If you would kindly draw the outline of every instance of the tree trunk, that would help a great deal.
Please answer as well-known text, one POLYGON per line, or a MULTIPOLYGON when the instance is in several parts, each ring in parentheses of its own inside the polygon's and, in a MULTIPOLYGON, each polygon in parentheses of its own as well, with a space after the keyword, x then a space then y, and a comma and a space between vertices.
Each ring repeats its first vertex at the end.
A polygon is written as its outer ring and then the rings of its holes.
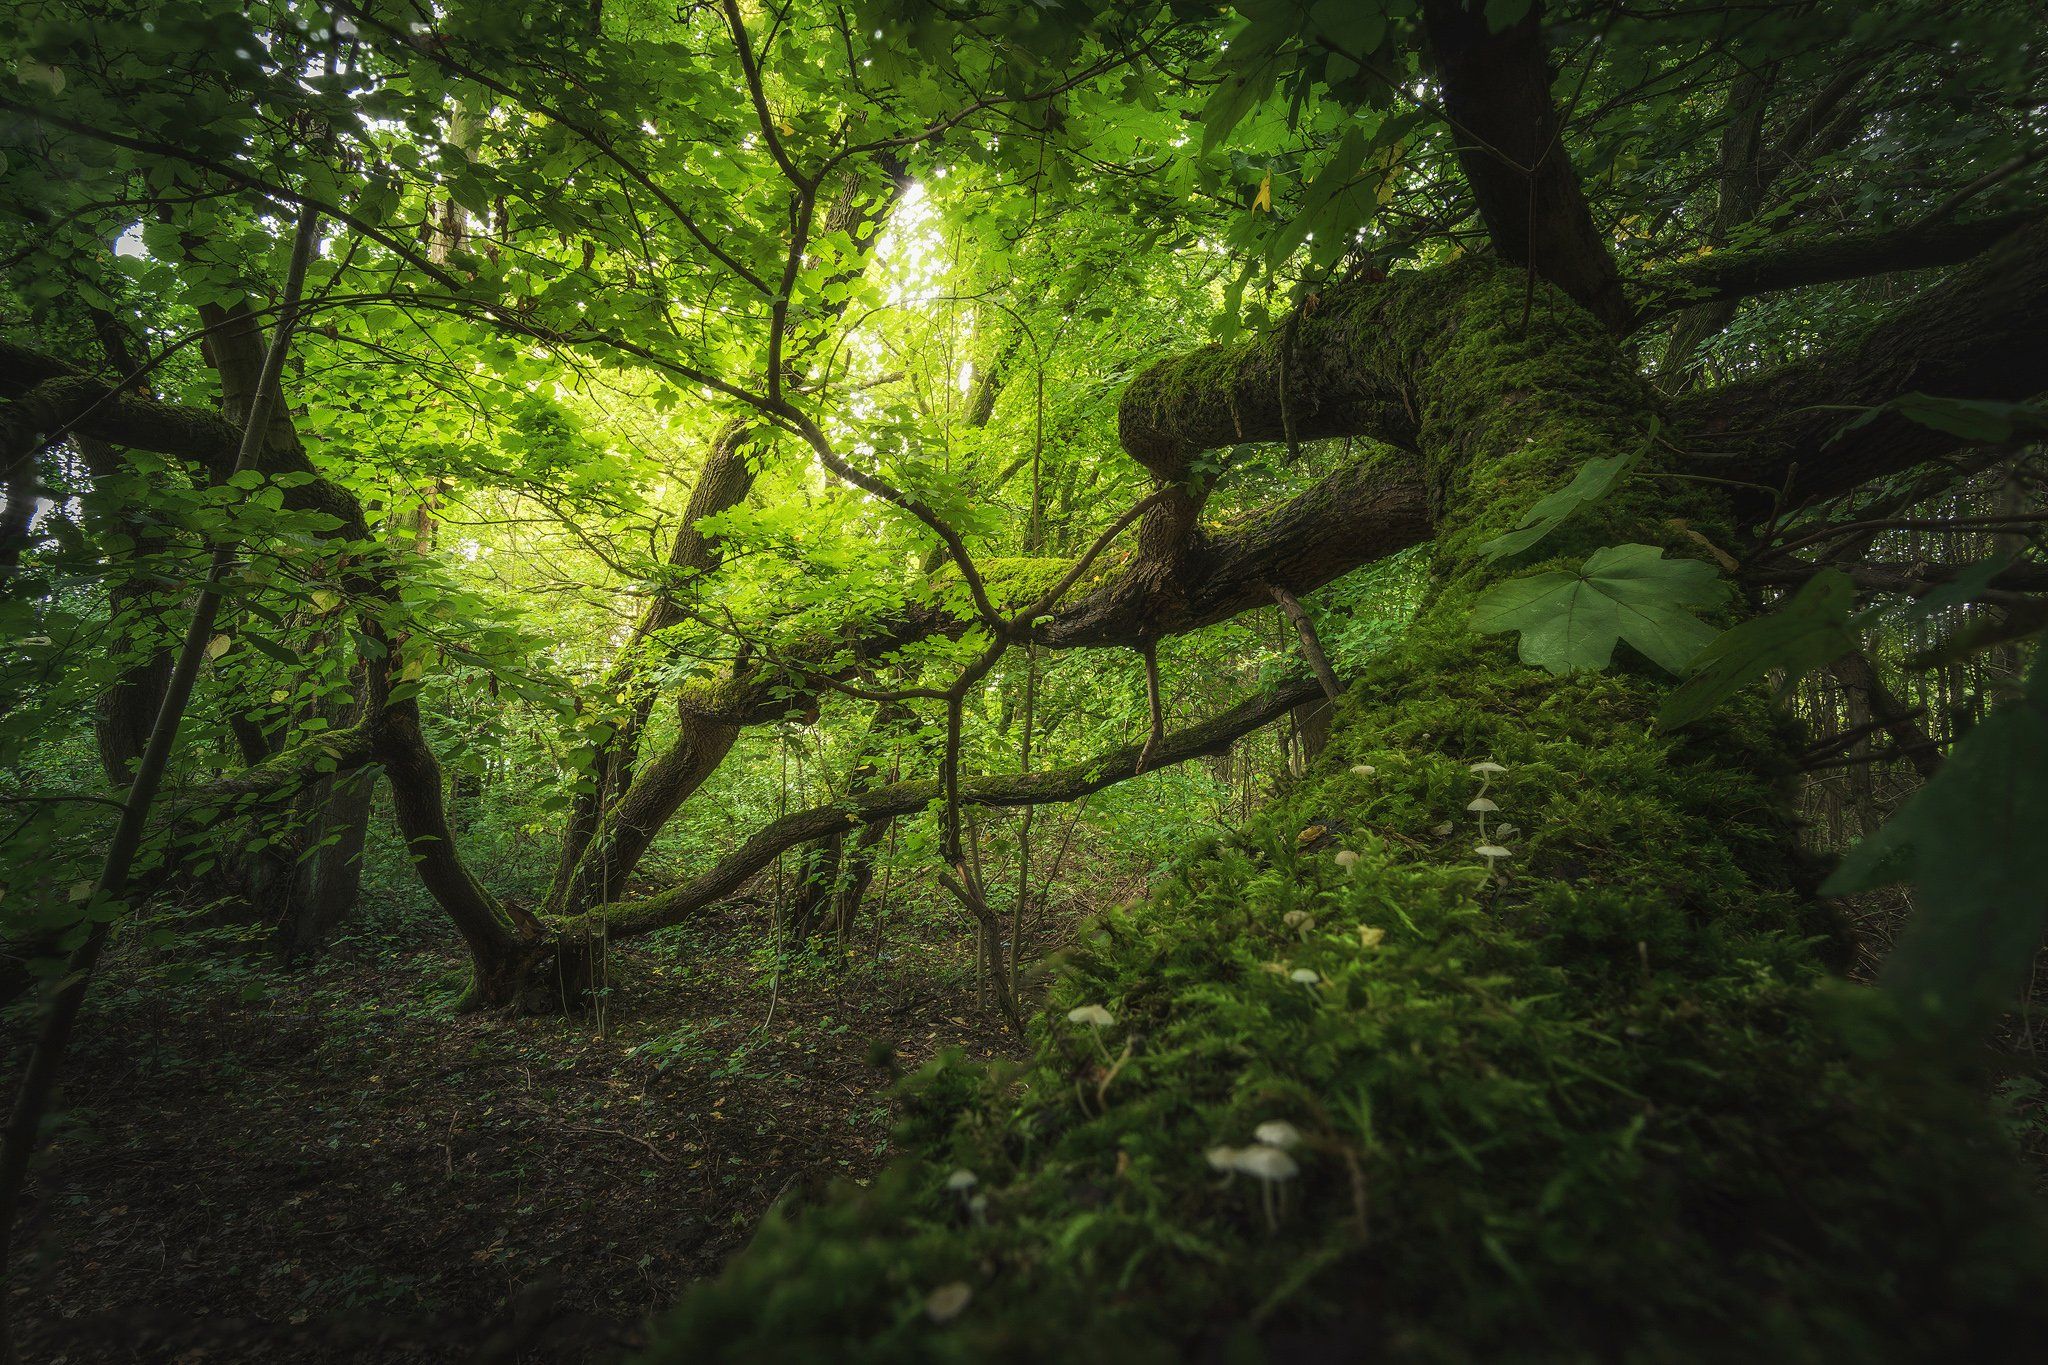
MULTIPOLYGON (((1087 1313, 1087 1357, 1476 1359, 1991 1358, 2040 1332, 2041 1232, 1977 1107, 1937 1077, 1857 1056, 1811 996, 1845 939, 1811 891, 1790 808, 1793 736, 1753 694, 1678 735, 1659 735, 1652 716, 1675 680, 1621 651, 1609 671, 1557 677, 1516 662, 1513 643, 1471 630, 1475 598, 1525 565, 1490 563, 1480 550, 1588 458, 1642 451, 1659 403, 1599 323, 1548 289, 1528 310, 1523 275, 1469 260, 1388 289, 1365 337, 1418 414, 1417 440, 1438 515, 1432 595, 1409 630, 1353 684, 1328 744, 1336 757, 1262 815, 1248 836, 1186 863, 1142 913, 1110 916, 1068 962, 1023 1084, 989 1085, 942 1067, 910 1101, 912 1168, 857 1199, 767 1227, 721 1278, 686 1299, 657 1361, 828 1354, 855 1340, 875 1358, 1048 1358, 1068 1352, 1076 1313, 1087 1313), (1203 1153, 1276 1119, 1301 1130, 1288 1184, 1221 1183, 1203 1153), (987 1228, 937 1218, 948 1172, 966 1167, 1002 1212, 987 1228), (974 1291, 970 1309, 942 1329, 900 1306, 958 1278, 974 1291), (1501 839, 1501 820, 1520 826, 1497 870, 1474 847, 1501 839), (1465 810, 1493 762, 1491 825, 1465 810), (1102 1005, 1116 1021, 1098 1033, 1067 1010, 1102 1005), (1096 1201, 1077 1223, 1076 1190, 1096 1201)), ((1697 555, 1673 516, 1718 542, 1732 526, 1717 485, 1637 476, 1541 543, 1545 559, 1627 542, 1697 555)))

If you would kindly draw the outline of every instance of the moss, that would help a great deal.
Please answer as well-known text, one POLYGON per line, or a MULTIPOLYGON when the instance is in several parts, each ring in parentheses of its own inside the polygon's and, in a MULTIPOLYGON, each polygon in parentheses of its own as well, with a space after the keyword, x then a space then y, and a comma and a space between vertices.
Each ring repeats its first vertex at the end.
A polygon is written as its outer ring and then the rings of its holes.
MULTIPOLYGON (((1423 357, 1430 458, 1446 504, 1435 600, 1346 695, 1323 761, 1249 830, 1185 857, 1150 901, 1106 916, 1064 959, 1022 1072, 943 1061, 906 1084, 903 1165, 882 1182, 788 1221, 773 1218, 721 1278, 686 1297, 651 1358, 904 1361, 1378 1358, 1415 1361, 1987 1358, 2048 1328, 2036 1294, 2048 1257, 2017 1171, 1966 1088, 1856 1056, 1824 1014, 1817 915, 1804 896, 1787 799, 1787 734, 1754 698, 1677 737, 1649 724, 1666 680, 1631 669, 1559 680, 1515 664, 1508 643, 1469 632, 1469 596, 1498 573, 1475 550, 1587 454, 1608 454, 1647 431, 1648 398, 1590 326, 1539 295, 1543 335, 1519 330, 1520 280, 1471 267, 1451 273, 1472 302, 1393 329, 1385 343, 1423 357), (1222 1180, 1203 1155, 1284 1118, 1307 1136, 1273 1221, 1246 1177, 1222 1180), (1500 881, 1475 854, 1474 760, 1507 765, 1489 793, 1519 830, 1500 881), (958 1281, 974 1293, 957 1317, 934 1323, 926 1296, 958 1281), (1079 1004, 1104 1004, 1119 1022, 1101 1038, 1064 1017, 1079 1004), (979 1219, 943 1181, 965 1166, 989 1200, 979 1219)), ((1641 479, 1546 552, 1663 535, 1667 516, 1719 514, 1696 486, 1641 479)))

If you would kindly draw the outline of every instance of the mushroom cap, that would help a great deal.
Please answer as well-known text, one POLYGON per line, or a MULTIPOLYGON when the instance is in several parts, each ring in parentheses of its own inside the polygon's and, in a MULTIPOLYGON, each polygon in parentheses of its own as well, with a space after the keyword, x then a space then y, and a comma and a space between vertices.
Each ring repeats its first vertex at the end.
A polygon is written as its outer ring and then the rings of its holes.
POLYGON ((1292 910, 1283 915, 1283 922, 1287 927, 1306 930, 1313 927, 1315 922, 1313 915, 1306 911, 1300 910, 1292 910))
POLYGON ((1356 776, 1373 776, 1377 770, 1373 765, 1360 763, 1352 766, 1349 771, 1356 776))
POLYGON ((962 1312, 972 1297, 972 1288, 963 1281, 954 1281, 933 1290, 928 1296, 925 1303, 925 1312, 932 1321, 942 1323, 952 1320, 962 1312))
POLYGON ((1115 1022, 1114 1016, 1103 1006, 1095 1004, 1088 1004, 1071 1009, 1067 1015, 1068 1021, 1098 1028, 1112 1026, 1115 1022))
POLYGON ((1205 1157, 1209 1165, 1215 1170, 1228 1172, 1236 1169, 1236 1164, 1241 1150, 1227 1145, 1220 1145, 1207 1149, 1205 1157))
POLYGON ((1474 852, 1481 856, 1492 859, 1512 856, 1510 850, 1496 844, 1487 843, 1475 846, 1474 852))
POLYGON ((947 1188, 952 1191, 964 1191, 973 1187, 979 1183, 978 1178, 974 1172, 963 1168, 956 1170, 949 1175, 946 1182, 947 1188))
POLYGON ((1455 823, 1451 821, 1446 821, 1433 828, 1433 833, 1440 837, 1447 837, 1455 831, 1455 823))
POLYGON ((1344 849, 1336 852, 1333 859, 1339 867, 1349 870, 1359 863, 1361 855, 1354 850, 1344 849))
POLYGON ((1234 1163, 1235 1169, 1262 1181, 1269 1182, 1283 1181, 1295 1177, 1299 1171, 1297 1163, 1281 1148, 1269 1145, 1255 1145, 1237 1152, 1234 1163))
POLYGON ((1489 759, 1468 766, 1468 771, 1476 774, 1489 775, 1505 774, 1509 769, 1489 759))
POLYGON ((1499 809, 1496 803, 1484 796, 1480 796, 1467 803, 1466 810, 1474 812, 1493 812, 1499 809))
POLYGON ((1497 840, 1505 840, 1519 832, 1519 827, 1512 823, 1503 823, 1496 828, 1496 836, 1497 840))
POLYGON ((1282 1120, 1269 1120, 1258 1125, 1253 1133, 1258 1143, 1266 1146, 1287 1150, 1299 1145, 1302 1140, 1302 1134, 1292 1123, 1282 1120))
POLYGON ((1308 985, 1316 984, 1321 979, 1318 973, 1311 969, 1305 968, 1296 968, 1290 974, 1290 979, 1295 982, 1308 985))

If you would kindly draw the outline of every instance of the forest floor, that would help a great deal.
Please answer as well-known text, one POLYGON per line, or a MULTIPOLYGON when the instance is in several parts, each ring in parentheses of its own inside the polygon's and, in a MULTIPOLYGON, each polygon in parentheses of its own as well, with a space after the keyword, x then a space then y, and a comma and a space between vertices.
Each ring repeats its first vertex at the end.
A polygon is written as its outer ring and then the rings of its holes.
POLYGON ((775 968, 757 908, 731 908, 675 938, 618 947, 607 1020, 457 1016, 445 1002, 461 970, 442 934, 421 926, 357 934, 305 972, 165 985, 142 952, 114 962, 97 987, 65 1082, 66 1111, 36 1169, 13 1307, 25 1359, 49 1362, 490 1362, 612 1360, 637 1343, 645 1319, 734 1252, 774 1200, 869 1176, 886 1160, 891 1076, 871 1063, 872 1044, 886 1041, 908 1071, 949 1046, 990 1058, 1017 1046, 975 996, 968 945, 957 923, 892 923, 885 952, 840 969, 809 959, 775 968))

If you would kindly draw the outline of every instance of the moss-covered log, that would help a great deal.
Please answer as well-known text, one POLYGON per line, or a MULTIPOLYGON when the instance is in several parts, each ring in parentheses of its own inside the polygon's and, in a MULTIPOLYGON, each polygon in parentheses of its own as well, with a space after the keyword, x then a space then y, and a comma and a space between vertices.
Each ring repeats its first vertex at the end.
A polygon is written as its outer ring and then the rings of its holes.
MULTIPOLYGON (((1106 917, 1066 961, 1021 1073, 945 1061, 909 1083, 903 1161, 886 1179, 791 1219, 774 1217, 723 1277, 686 1298, 651 1356, 659 1361, 1987 1359, 2042 1332, 2043 1234, 2012 1162, 1965 1089, 1892 1055, 1858 1055, 1841 1023, 1867 1003, 1828 979, 1845 948, 1798 850, 1789 808, 1792 738, 1753 697, 1674 737, 1650 723, 1670 681, 1640 659, 1562 678, 1518 664, 1507 641, 1470 631, 1473 597, 1506 573, 1477 550, 1586 458, 1645 450, 1657 401, 1593 318, 1547 288, 1524 320, 1522 276, 1471 262, 1404 283, 1382 315, 1439 508, 1435 592, 1412 629, 1352 686, 1321 762, 1245 836, 1191 850, 1152 900, 1106 917), (1258 1140, 1287 1148, 1265 1185, 1227 1152, 1258 1140), (1106 1008, 1112 1027, 1069 1021, 1086 1004, 1106 1008)), ((1730 513, 1717 484, 1639 477, 1542 545, 1562 563, 1623 539, 1697 554, 1669 519, 1715 530, 1730 513)))

